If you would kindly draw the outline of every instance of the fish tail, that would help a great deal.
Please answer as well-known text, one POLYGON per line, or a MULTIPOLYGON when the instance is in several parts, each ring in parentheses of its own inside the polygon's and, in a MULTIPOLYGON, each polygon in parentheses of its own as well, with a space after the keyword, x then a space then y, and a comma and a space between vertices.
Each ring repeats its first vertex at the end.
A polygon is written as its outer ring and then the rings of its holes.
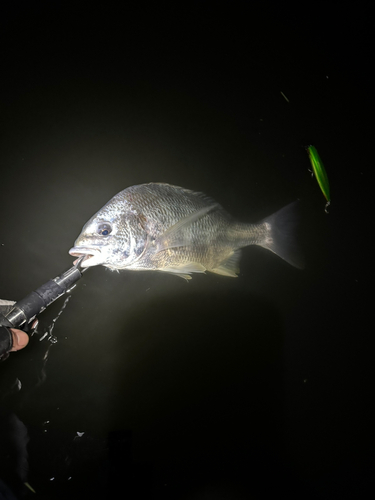
POLYGON ((265 219, 260 224, 266 228, 264 240, 257 244, 271 251, 295 267, 302 269, 304 266, 304 260, 297 243, 296 238, 296 231, 299 220, 297 208, 299 202, 293 202, 278 211, 265 219))

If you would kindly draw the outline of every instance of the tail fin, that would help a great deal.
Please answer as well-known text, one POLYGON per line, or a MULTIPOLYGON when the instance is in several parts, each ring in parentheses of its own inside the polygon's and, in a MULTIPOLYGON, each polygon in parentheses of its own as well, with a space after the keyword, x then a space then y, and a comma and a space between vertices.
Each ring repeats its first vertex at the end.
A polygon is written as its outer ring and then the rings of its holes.
POLYGON ((299 220, 297 212, 298 202, 293 202, 260 222, 265 223, 269 225, 269 230, 267 238, 260 245, 270 250, 295 267, 302 269, 304 266, 304 260, 298 248, 295 236, 296 230, 299 220))

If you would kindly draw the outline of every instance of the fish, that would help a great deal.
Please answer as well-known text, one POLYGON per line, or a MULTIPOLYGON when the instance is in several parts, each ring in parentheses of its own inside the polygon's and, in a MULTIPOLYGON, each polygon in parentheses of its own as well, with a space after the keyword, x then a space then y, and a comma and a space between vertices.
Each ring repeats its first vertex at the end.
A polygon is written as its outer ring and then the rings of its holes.
POLYGON ((202 193, 165 183, 148 183, 128 187, 117 194, 86 222, 73 247, 69 251, 70 255, 84 258, 80 265, 84 268, 102 265, 112 270, 159 271, 174 274, 189 280, 192 273, 202 273, 209 272, 230 277, 237 277, 239 270, 239 262, 242 248, 251 245, 257 245, 270 250, 295 267, 303 269, 303 260, 295 242, 296 210, 296 201, 290 204, 263 220, 255 224, 244 223, 236 220, 216 201, 202 193))
POLYGON ((328 213, 328 208, 330 204, 331 200, 330 193, 330 187, 327 173, 320 157, 317 150, 314 146, 311 145, 307 147, 307 150, 313 171, 313 175, 315 175, 316 179, 323 194, 327 201, 325 208, 325 212, 328 213))

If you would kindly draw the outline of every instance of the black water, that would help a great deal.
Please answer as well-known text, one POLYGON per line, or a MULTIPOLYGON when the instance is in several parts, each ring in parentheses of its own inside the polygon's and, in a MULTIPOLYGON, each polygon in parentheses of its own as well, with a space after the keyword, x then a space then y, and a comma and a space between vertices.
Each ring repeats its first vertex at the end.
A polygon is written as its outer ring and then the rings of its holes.
POLYGON ((68 252, 86 220, 117 192, 133 184, 160 180, 207 193, 241 221, 256 221, 299 198, 301 218, 300 243, 306 258, 306 270, 298 271, 263 249, 248 248, 243 252, 240 277, 235 280, 214 275, 196 276, 189 282, 161 273, 111 272, 103 268, 89 269, 77 286, 53 330, 57 343, 42 338, 64 303, 62 298, 41 315, 39 329, 26 348, 0 365, 0 478, 20 498, 35 495, 21 484, 26 480, 36 491, 36 499, 109 498, 119 498, 224 499, 262 498, 278 493, 294 498, 364 498, 373 484, 371 350, 372 327, 367 322, 369 290, 369 202, 371 198, 369 175, 373 166, 371 110, 372 69, 369 60, 373 38, 368 4, 316 12, 276 7, 220 10, 192 3, 177 7, 79 9, 65 5, 44 8, 34 5, 8 7, 2 17, 3 57, 1 85, 1 298, 17 300, 73 264, 68 252), (314 144, 323 158, 331 183, 332 203, 329 216, 324 211, 325 199, 310 174, 305 145, 314 144), (15 415, 28 431, 28 471, 19 472, 20 451, 15 443, 15 415))

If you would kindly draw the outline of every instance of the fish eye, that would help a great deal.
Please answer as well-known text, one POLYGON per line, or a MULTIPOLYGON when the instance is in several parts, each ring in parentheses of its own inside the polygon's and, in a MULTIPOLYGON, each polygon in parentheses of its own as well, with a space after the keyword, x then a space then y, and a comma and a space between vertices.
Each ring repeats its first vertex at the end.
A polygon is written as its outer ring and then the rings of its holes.
POLYGON ((112 230, 112 228, 110 224, 106 223, 102 223, 98 225, 97 229, 97 233, 101 235, 106 236, 110 234, 112 230))

